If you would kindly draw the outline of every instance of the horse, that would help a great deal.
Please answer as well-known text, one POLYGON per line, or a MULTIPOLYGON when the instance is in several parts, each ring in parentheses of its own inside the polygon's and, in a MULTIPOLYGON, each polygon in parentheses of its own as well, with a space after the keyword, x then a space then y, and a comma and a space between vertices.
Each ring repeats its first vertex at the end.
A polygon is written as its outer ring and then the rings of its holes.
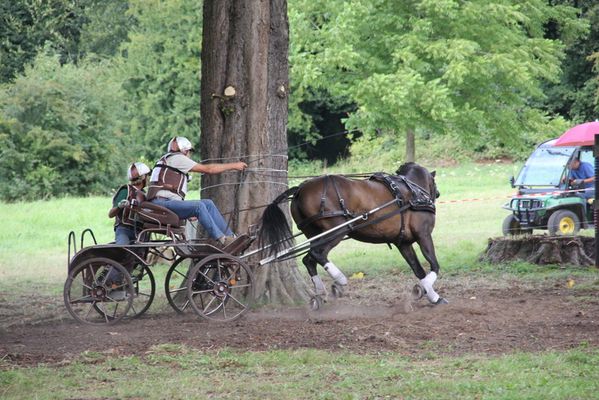
POLYGON ((435 224, 435 201, 439 196, 435 181, 435 171, 430 172, 425 168, 410 161, 400 166, 395 175, 376 173, 368 179, 354 179, 341 175, 324 175, 307 180, 285 191, 266 207, 261 219, 261 227, 258 234, 261 245, 275 255, 291 242, 292 234, 286 217, 280 207, 281 203, 291 198, 290 210, 293 219, 303 234, 310 240, 309 249, 302 261, 307 269, 314 287, 315 295, 312 299, 312 309, 318 309, 328 294, 317 272, 317 264, 321 265, 334 281, 332 289, 334 295, 341 296, 348 281, 343 273, 328 257, 329 252, 347 236, 361 242, 394 244, 420 281, 414 288, 420 295, 425 294, 432 305, 447 304, 447 300, 437 294, 433 287, 440 269, 431 235, 435 224), (413 247, 414 242, 418 244, 432 271, 427 274, 420 262, 413 247))

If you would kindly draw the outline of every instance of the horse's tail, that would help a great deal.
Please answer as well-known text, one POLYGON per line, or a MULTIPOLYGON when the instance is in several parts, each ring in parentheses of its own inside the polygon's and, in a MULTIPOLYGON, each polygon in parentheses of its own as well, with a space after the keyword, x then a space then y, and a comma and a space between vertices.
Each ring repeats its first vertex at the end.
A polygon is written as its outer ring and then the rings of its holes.
POLYGON ((258 234, 259 246, 263 248, 270 246, 268 249, 268 254, 275 255, 279 252, 292 244, 292 230, 285 215, 279 206, 279 204, 286 200, 298 191, 299 185, 288 189, 277 197, 273 202, 266 207, 261 219, 261 226, 258 234))

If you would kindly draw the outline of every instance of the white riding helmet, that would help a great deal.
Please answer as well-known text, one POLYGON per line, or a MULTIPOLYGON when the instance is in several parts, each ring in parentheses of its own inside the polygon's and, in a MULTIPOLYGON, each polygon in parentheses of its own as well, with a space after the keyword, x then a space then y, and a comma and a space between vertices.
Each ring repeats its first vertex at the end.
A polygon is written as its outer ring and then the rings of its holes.
POLYGON ((185 152, 183 151, 193 150, 193 146, 192 144, 187 138, 183 137, 178 137, 178 136, 171 139, 168 144, 167 151, 169 152, 174 151, 178 151, 185 152))
POLYGON ((142 162, 136 162, 131 164, 128 170, 127 176, 130 181, 134 181, 150 173, 151 171, 149 167, 145 164, 142 162))

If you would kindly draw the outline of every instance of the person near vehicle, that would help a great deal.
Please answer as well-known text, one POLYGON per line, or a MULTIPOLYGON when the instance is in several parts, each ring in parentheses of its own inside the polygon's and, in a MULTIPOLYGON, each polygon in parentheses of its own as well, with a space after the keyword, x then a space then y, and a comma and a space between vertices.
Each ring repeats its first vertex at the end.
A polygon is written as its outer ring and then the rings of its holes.
POLYGON ((130 208, 128 206, 135 202, 140 203, 145 200, 145 195, 144 188, 146 187, 147 179, 150 170, 148 166, 142 162, 135 162, 129 166, 127 174, 129 183, 120 187, 117 190, 112 201, 112 206, 108 214, 109 218, 115 218, 115 244, 127 245, 136 240, 136 232, 140 227, 132 217, 130 208))
POLYGON ((185 219, 195 216, 206 231, 210 238, 216 240, 225 246, 232 242, 235 236, 229 227, 221 213, 211 199, 196 200, 184 200, 187 192, 187 185, 190 178, 189 173, 193 172, 209 174, 217 174, 232 170, 242 171, 248 166, 242 161, 230 163, 214 164, 203 164, 197 163, 190 158, 190 154, 193 149, 191 142, 185 137, 178 136, 170 140, 167 147, 167 153, 162 156, 153 168, 148 189, 148 199, 156 204, 167 208, 176 213, 180 218, 185 219))
POLYGON ((569 164, 569 182, 572 187, 579 187, 584 189, 583 197, 587 198, 594 198, 595 194, 594 187, 595 176, 593 166, 589 163, 580 161, 578 158, 573 158, 569 164))

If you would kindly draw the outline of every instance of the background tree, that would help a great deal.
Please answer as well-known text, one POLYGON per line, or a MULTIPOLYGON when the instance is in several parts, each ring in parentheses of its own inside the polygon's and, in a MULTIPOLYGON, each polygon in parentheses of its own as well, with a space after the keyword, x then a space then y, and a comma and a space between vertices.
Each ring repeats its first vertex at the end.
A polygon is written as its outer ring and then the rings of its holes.
POLYGON ((86 23, 82 28, 80 40, 80 53, 86 56, 93 55, 103 58, 108 58, 113 57, 119 54, 121 44, 127 41, 129 30, 136 25, 137 21, 134 14, 128 11, 129 7, 129 0, 82 0, 85 5, 85 11, 86 23))
POLYGON ((12 0, 0 2, 0 57, 0 83, 12 81, 17 74, 23 71, 26 64, 32 61, 41 49, 47 45, 60 54, 61 63, 76 61, 79 57, 78 44, 79 46, 81 28, 87 21, 81 2, 64 0, 44 1, 12 0))
MULTIPOLYGON (((559 26, 563 36, 574 37, 586 31, 586 23, 576 17, 577 9, 563 5, 551 6, 544 0, 490 2, 486 1, 379 1, 355 0, 348 4, 341 1, 308 1, 296 0, 291 15, 291 24, 295 28, 292 66, 295 88, 307 86, 325 89, 335 96, 349 99, 359 107, 346 121, 347 127, 360 129, 371 139, 377 131, 391 136, 404 135, 409 138, 420 132, 428 134, 454 134, 465 143, 499 147, 508 145, 512 150, 527 149, 538 140, 538 131, 550 136, 561 132, 565 125, 551 126, 551 120, 534 103, 544 97, 540 86, 543 80, 555 82, 559 76, 563 50, 562 42, 544 38, 546 24, 551 21, 559 26)), ((414 145, 408 141, 406 160, 414 157, 414 145)))
MULTIPOLYGON (((234 173, 202 177, 203 196, 213 199, 221 209, 231 212, 233 231, 242 232, 251 224, 257 223, 262 209, 240 212, 247 208, 269 203, 286 188, 287 152, 286 134, 288 82, 288 25, 286 0, 247 1, 223 0, 205 2, 202 53, 201 113, 202 118, 201 155, 204 161, 221 162, 243 159, 251 166, 244 174, 234 173)), ((306 286, 293 263, 285 262, 257 269, 257 295, 264 301, 290 303, 307 298, 306 286)))
POLYGON ((192 138, 197 136, 200 129, 199 117, 200 89, 200 57, 202 20, 201 2, 193 0, 172 0, 167 2, 160 0, 130 0, 128 13, 137 23, 130 28, 127 42, 123 44, 122 68, 118 74, 123 82, 123 87, 126 93, 125 107, 128 115, 126 128, 133 140, 132 146, 151 160, 155 160, 164 153, 169 138, 178 135, 192 138))
MULTIPOLYGON (((553 3, 574 6, 579 9, 580 16, 588 21, 590 28, 588 34, 573 38, 563 38, 566 43, 565 57, 562 64, 563 73, 560 80, 552 84, 548 83, 544 91, 547 96, 543 104, 549 112, 558 114, 577 123, 595 120, 599 113, 599 102, 597 96, 599 89, 598 73, 593 68, 593 55, 599 51, 599 4, 593 0, 554 0, 553 3)), ((551 38, 562 38, 563 32, 557 24, 547 24, 547 36, 551 38)))
POLYGON ((77 67, 71 64, 60 65, 59 56, 41 54, 36 59, 33 66, 26 68, 24 75, 18 77, 13 84, 0 87, 0 166, 4 171, 0 176, 0 198, 7 200, 35 200, 68 194, 75 195, 86 195, 90 193, 109 193, 117 181, 123 181, 123 172, 130 159, 127 149, 119 145, 121 113, 119 85, 115 85, 106 74, 109 69, 106 64, 82 64, 77 67))

